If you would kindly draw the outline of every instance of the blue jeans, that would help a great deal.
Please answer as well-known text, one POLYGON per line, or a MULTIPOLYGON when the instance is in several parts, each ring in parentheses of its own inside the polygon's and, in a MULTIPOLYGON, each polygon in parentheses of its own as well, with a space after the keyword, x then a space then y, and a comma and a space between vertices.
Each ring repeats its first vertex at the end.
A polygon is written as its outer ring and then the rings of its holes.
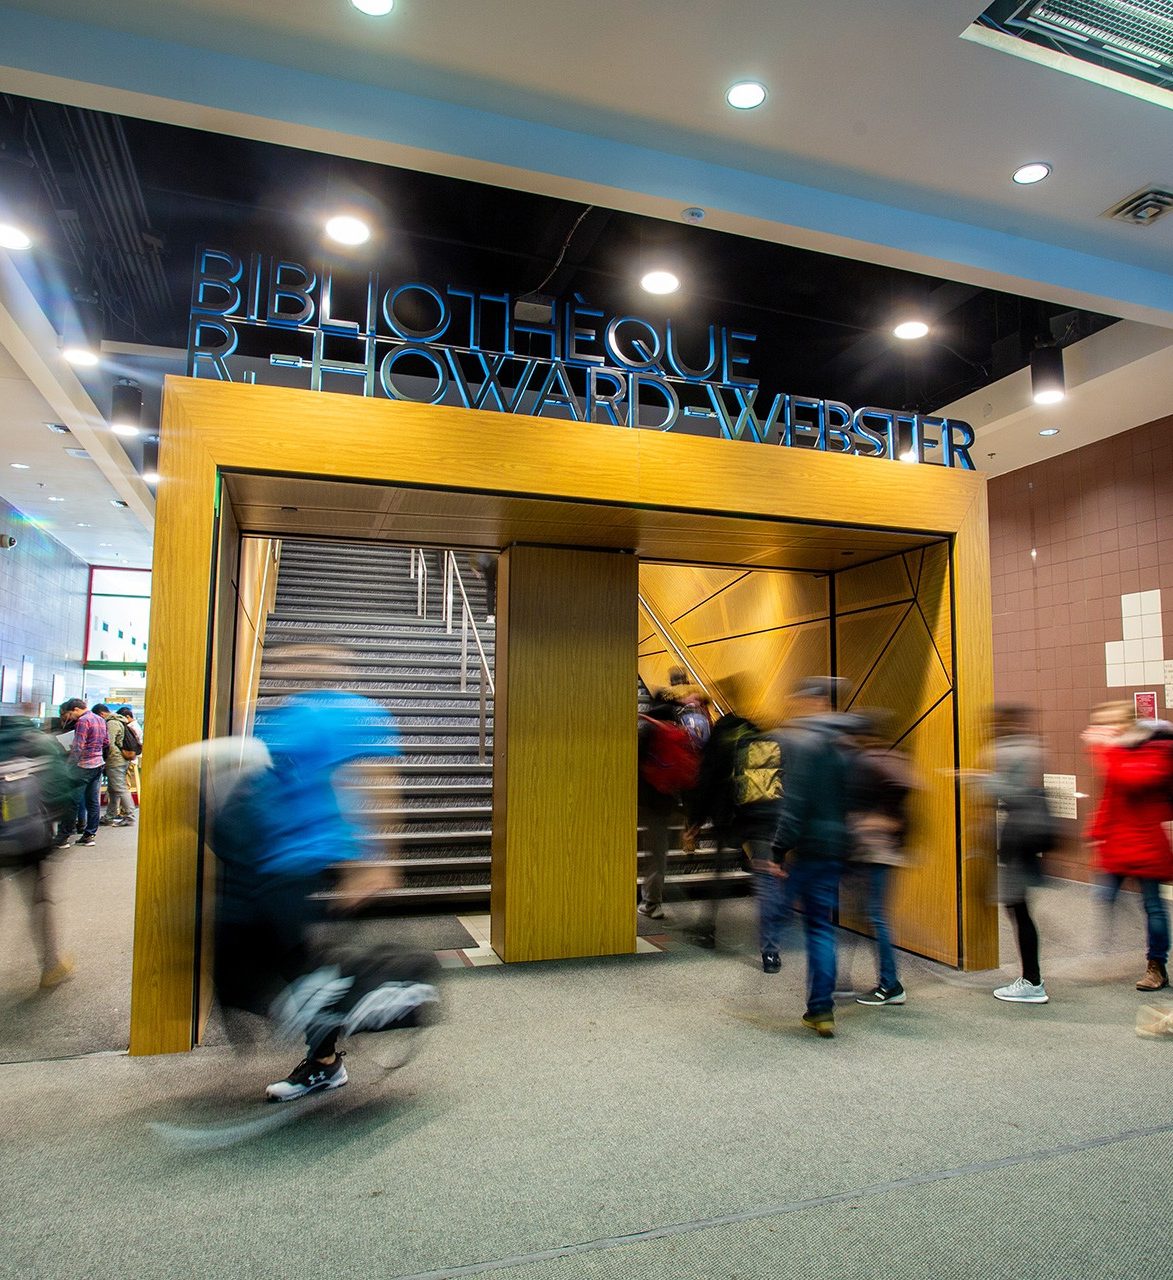
MULTIPOLYGON (((790 887, 790 881, 763 871, 754 870, 754 893, 758 911, 759 933, 759 948, 762 953, 779 950, 786 916, 793 903, 793 893, 790 887)), ((773 861, 773 850, 771 842, 746 841, 744 847, 751 860, 773 861)))
MULTIPOLYGON (((1169 957, 1170 933, 1168 913, 1160 894, 1160 881, 1151 878, 1136 877, 1140 889, 1147 922, 1147 959, 1164 965, 1169 957)), ((1102 876, 1100 895, 1105 906, 1110 908, 1115 902, 1118 894, 1128 876, 1112 873, 1102 876)))
POLYGON ((85 835, 92 836, 96 834, 100 818, 100 796, 103 765, 88 769, 76 768, 74 775, 74 790, 76 797, 76 810, 61 821, 58 832, 58 842, 64 841, 74 830, 76 825, 82 825, 85 835))
POLYGON ((790 899, 801 901, 804 911, 803 919, 806 942, 808 989, 806 1014, 812 1017, 832 1012, 837 962, 835 933, 833 920, 842 868, 840 860, 794 860, 788 864, 790 899))
POLYGON ((887 899, 892 867, 874 862, 866 865, 867 901, 867 918, 874 932, 879 986, 890 990, 899 984, 895 953, 891 941, 887 915, 887 899))

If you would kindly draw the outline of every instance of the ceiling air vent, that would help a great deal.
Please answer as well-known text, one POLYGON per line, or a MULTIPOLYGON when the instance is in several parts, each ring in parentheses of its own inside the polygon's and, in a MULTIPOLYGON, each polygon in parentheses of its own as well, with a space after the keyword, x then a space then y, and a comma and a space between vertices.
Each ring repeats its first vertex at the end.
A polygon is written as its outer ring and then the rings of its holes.
POLYGON ((1135 226, 1150 226, 1173 208, 1173 192, 1154 188, 1137 192, 1107 211, 1105 216, 1135 226))
POLYGON ((79 459, 90 459, 89 453, 84 448, 70 447, 63 450, 68 456, 79 459))

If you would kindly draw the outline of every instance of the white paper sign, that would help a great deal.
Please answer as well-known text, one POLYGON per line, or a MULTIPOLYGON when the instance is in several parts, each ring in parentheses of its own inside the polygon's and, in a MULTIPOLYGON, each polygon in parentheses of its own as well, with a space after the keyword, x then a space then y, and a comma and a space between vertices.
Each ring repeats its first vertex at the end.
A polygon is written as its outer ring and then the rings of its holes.
POLYGON ((1047 800, 1052 812, 1056 817, 1073 819, 1077 818, 1076 775, 1043 774, 1043 785, 1047 800))
POLYGON ((1173 660, 1165 659, 1164 664, 1165 706, 1167 710, 1173 708, 1173 660))

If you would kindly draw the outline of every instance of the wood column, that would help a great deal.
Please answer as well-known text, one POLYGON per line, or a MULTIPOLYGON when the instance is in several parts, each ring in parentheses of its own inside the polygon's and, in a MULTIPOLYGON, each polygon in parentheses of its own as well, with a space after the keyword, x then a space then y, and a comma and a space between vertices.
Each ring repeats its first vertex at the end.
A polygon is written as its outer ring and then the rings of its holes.
POLYGON ((491 922, 492 947, 507 962, 634 952, 635 944, 637 729, 637 559, 631 554, 514 545, 500 557, 497 626, 491 922))

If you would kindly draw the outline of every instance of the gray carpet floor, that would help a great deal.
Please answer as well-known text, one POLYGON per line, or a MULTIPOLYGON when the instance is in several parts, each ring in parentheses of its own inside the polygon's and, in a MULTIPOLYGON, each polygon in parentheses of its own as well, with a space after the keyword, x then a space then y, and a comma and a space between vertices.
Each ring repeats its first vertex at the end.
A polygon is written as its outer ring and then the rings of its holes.
MULTIPOLYGON (((391 1036, 352 1044, 348 1088, 281 1108, 258 1102, 261 1087, 291 1067, 298 1049, 267 1044, 247 1054, 219 1046, 169 1058, 100 1057, 0 1066, 5 1101, 0 1159, 5 1237, 0 1274, 74 1277, 203 1275, 212 1267, 240 1277, 282 1277, 317 1272, 399 1278, 493 1274, 525 1280, 589 1277, 1006 1277, 1153 1277, 1173 1274, 1164 1174, 1173 1153, 1172 1042, 1139 1040, 1134 1033, 1142 933, 1134 903, 1122 909, 1114 949, 1104 952, 1084 888, 1055 883, 1038 896, 1050 1005, 1009 1007, 990 998, 998 974, 959 974, 904 956, 907 1007, 875 1010, 844 1002, 835 1040, 819 1041, 799 1026, 803 986, 800 935, 788 938, 782 974, 767 977, 754 962, 749 901, 729 904, 716 953, 683 946, 652 956, 449 971, 444 977, 445 1020, 421 1036, 417 1054, 402 1070, 387 1072, 402 1048, 391 1036)), ((859 941, 850 964, 860 986, 872 977, 870 950, 859 941)), ((681 903, 668 927, 686 924, 681 903)))

